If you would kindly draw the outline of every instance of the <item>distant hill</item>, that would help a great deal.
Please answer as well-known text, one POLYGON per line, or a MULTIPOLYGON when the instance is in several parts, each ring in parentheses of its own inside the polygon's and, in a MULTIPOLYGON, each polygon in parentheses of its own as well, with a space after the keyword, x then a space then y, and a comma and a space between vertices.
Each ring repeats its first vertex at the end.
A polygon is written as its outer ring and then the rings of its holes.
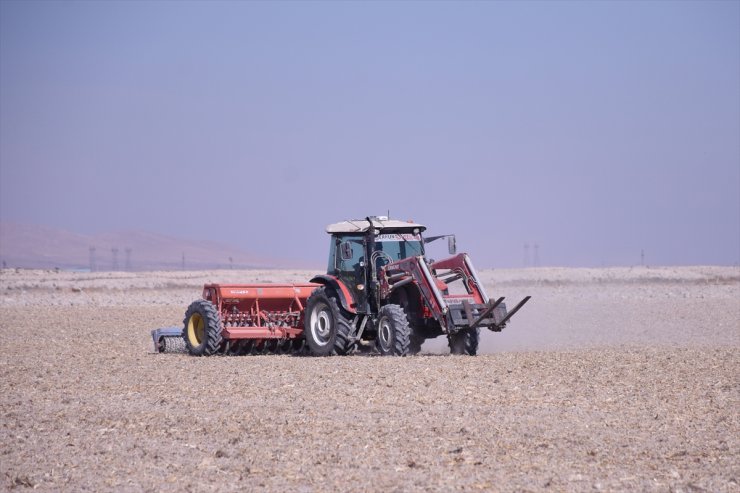
POLYGON ((184 268, 189 270, 231 268, 264 268, 285 266, 286 260, 262 258, 236 248, 215 242, 187 240, 143 231, 114 232, 96 235, 85 235, 48 227, 10 222, 0 222, 0 260, 9 268, 54 268, 88 270, 92 267, 97 271, 126 270, 178 270, 184 268))

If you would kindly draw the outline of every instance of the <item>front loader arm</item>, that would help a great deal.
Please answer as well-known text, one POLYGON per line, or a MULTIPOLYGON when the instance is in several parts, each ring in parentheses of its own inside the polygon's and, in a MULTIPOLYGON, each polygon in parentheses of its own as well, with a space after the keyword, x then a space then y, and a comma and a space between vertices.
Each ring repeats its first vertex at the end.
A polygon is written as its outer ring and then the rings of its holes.
POLYGON ((469 256, 463 252, 452 257, 432 263, 431 268, 441 281, 447 284, 460 280, 464 285, 467 295, 450 295, 444 296, 450 310, 449 317, 453 323, 449 328, 452 332, 482 326, 497 332, 502 330, 513 315, 527 303, 531 297, 527 296, 516 305, 511 311, 507 312, 503 297, 493 300, 489 298, 469 256))
POLYGON ((423 256, 411 257, 385 265, 381 270, 379 276, 379 299, 384 300, 390 299, 395 290, 412 283, 418 288, 425 304, 445 333, 454 333, 483 326, 497 332, 502 330, 510 318, 530 299, 529 295, 520 301, 512 311, 507 312, 503 297, 493 300, 489 298, 468 255, 462 253, 452 257, 435 262, 428 266, 423 256), (449 283, 462 281, 467 294, 450 294, 446 288, 449 283))
POLYGON ((475 298, 476 303, 489 303, 489 298, 485 290, 469 257, 466 253, 461 253, 451 257, 435 262, 430 265, 435 272, 438 270, 448 270, 447 277, 439 277, 442 281, 449 284, 459 279, 463 282, 467 291, 475 298))
POLYGON ((447 328, 448 320, 447 314, 449 310, 443 295, 437 286, 435 280, 422 256, 409 257, 383 266, 379 275, 380 288, 379 293, 380 298, 386 300, 390 298, 394 291, 408 284, 414 284, 418 289, 427 307, 443 328, 447 328))

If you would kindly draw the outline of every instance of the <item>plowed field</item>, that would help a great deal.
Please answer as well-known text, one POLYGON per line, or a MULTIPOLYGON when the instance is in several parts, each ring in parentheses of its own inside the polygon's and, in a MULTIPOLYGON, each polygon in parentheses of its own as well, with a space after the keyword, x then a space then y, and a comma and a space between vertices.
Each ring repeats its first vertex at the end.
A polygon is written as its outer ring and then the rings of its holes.
POLYGON ((361 356, 318 358, 289 356, 193 357, 183 354, 153 354, 149 329, 180 324, 187 304, 199 296, 202 282, 305 281, 313 273, 297 271, 245 271, 86 274, 4 270, 0 276, 0 489, 55 491, 475 491, 740 491, 740 274, 737 268, 686 267, 651 269, 539 269, 482 271, 488 292, 514 301, 526 294, 534 296, 502 334, 483 333, 481 356, 447 356, 445 340, 428 341, 422 355, 404 358, 361 356))

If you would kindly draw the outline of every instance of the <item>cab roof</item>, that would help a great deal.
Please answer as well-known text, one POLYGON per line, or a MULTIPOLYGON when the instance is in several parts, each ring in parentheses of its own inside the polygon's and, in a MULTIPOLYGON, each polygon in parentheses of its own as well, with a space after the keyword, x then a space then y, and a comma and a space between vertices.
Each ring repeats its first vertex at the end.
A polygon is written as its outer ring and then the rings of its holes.
MULTIPOLYGON (((425 226, 417 223, 390 219, 383 217, 371 217, 373 227, 387 232, 398 231, 409 231, 418 228, 419 232, 423 232, 426 228, 425 226)), ((332 234, 340 234, 363 233, 368 231, 370 224, 367 219, 357 219, 355 220, 349 220, 328 225, 326 228, 327 233, 332 234)))

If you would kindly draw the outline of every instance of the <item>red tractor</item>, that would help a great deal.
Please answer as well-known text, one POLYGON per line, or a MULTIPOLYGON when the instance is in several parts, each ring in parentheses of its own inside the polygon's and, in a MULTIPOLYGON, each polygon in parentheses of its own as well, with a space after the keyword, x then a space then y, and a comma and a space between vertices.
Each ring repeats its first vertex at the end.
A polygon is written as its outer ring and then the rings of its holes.
POLYGON ((314 355, 349 354, 357 348, 369 348, 373 340, 379 354, 401 356, 418 353, 424 340, 446 334, 452 354, 476 355, 478 347, 480 327, 500 332, 507 322, 531 297, 526 297, 508 312, 502 298, 489 299, 467 253, 456 254, 455 237, 451 235, 423 237, 424 225, 372 216, 362 220, 345 221, 327 226, 327 231, 331 236, 327 273, 310 279, 310 284, 292 285, 263 284, 247 285, 205 285, 202 299, 191 304, 186 313, 184 328, 158 329, 152 332, 156 350, 165 350, 168 338, 182 337, 189 352, 195 356, 218 353, 291 352, 307 350, 314 355), (451 257, 438 261, 429 260, 425 254, 425 244, 447 237, 451 257))

